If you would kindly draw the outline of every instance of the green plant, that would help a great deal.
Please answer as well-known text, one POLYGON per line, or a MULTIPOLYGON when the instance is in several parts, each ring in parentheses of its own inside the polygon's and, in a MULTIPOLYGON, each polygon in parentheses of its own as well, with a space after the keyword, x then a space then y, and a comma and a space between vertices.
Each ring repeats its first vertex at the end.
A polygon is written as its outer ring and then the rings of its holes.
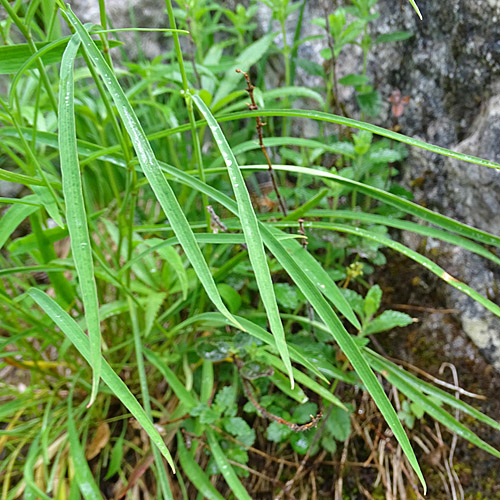
POLYGON ((367 65, 369 53, 375 49, 378 44, 405 40, 411 37, 413 33, 401 31, 384 34, 373 40, 370 35, 368 29, 369 25, 377 20, 379 16, 378 12, 373 13, 372 10, 379 0, 352 0, 352 6, 338 8, 331 14, 325 18, 315 18, 312 23, 320 26, 326 30, 329 41, 329 46, 321 51, 321 55, 325 60, 323 65, 315 65, 308 61, 299 62, 309 73, 322 76, 325 82, 327 99, 327 103, 333 102, 336 108, 339 108, 337 85, 336 62, 341 52, 350 45, 358 46, 362 52, 362 73, 351 73, 337 80, 343 86, 353 86, 356 92, 356 99, 363 116, 374 117, 380 114, 382 100, 380 95, 371 82, 367 74, 367 65), (348 20, 350 16, 354 20, 348 20))
MULTIPOLYGON (((5 439, 0 440, 3 498, 72 497, 99 498, 101 488, 118 476, 129 489, 142 473, 144 487, 161 498, 190 497, 193 488, 208 498, 250 498, 245 485, 249 452, 258 434, 307 456, 320 450, 331 453, 350 436, 351 399, 340 397, 337 388, 352 396, 360 386, 372 396, 381 420, 387 422, 418 479, 425 482, 401 420, 409 426, 422 412, 496 457, 500 454, 443 408, 454 407, 499 431, 498 423, 448 393, 412 375, 370 349, 368 335, 410 322, 410 317, 387 310, 378 315, 382 292, 364 279, 373 268, 384 263, 382 248, 391 248, 415 260, 498 315, 500 308, 424 257, 388 237, 388 227, 409 230, 455 243, 498 264, 499 258, 482 245, 500 246, 499 238, 419 207, 392 185, 389 164, 404 158, 404 150, 384 140, 373 142, 373 135, 494 168, 500 165, 439 148, 366 123, 323 112, 285 109, 279 98, 305 96, 325 104, 320 93, 292 86, 296 45, 283 50, 289 65, 286 90, 254 91, 252 109, 246 111, 242 74, 272 50, 273 32, 238 52, 249 33, 242 24, 252 18, 254 6, 231 15, 211 2, 191 2, 182 14, 167 1, 174 50, 150 63, 130 62, 116 70, 108 50, 119 43, 108 39, 104 2, 100 2, 102 27, 83 26, 69 8, 49 0, 27 3, 0 1, 9 18, 0 25, 2 39, 0 71, 10 76, 7 94, 0 98, 1 180, 23 185, 20 194, 0 200, 9 207, 0 220, 1 357, 8 376, 0 386, 5 439), (255 118, 266 117, 314 120, 358 129, 351 141, 334 136, 312 140, 290 137, 284 125, 282 137, 266 137, 254 147, 255 118), (281 173, 279 187, 289 212, 256 214, 246 186, 247 173, 262 170, 281 173), (176 29, 175 14, 196 39, 197 49, 188 62, 178 38, 187 34, 176 29), (405 396, 398 416, 374 370, 405 396), (261 164, 260 148, 282 146, 283 165, 261 164), (336 170, 317 167, 326 152, 336 155, 336 170), (60 37, 59 13, 72 31, 71 37, 60 37), (435 226, 430 227, 403 220, 407 213, 435 226), (223 28, 229 37, 221 41, 214 34, 223 28), (257 415, 272 423, 262 431, 257 415), (225 482, 210 482, 219 471, 225 482), (346 288, 355 282, 362 294, 346 288), (15 26, 28 43, 20 44, 15 26), (350 211, 343 206, 350 194, 350 211), (222 15, 233 25, 222 24, 222 15)), ((305 4, 272 3, 282 27, 289 13, 305 4)))

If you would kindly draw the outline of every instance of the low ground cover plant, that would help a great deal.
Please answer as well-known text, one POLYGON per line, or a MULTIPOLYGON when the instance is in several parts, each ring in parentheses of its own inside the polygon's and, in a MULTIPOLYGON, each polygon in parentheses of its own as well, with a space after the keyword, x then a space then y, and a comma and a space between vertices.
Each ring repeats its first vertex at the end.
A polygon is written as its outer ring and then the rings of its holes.
POLYGON ((398 167, 407 155, 405 144, 496 169, 498 164, 440 148, 341 114, 337 85, 353 85, 362 120, 376 115, 383 101, 367 76, 366 59, 378 43, 401 43, 412 34, 400 32, 372 41, 368 26, 377 20, 376 0, 358 0, 313 22, 323 27, 329 44, 321 66, 297 56, 305 1, 264 0, 282 29, 284 45, 275 45, 277 31, 254 38, 256 1, 232 11, 207 0, 167 3, 169 51, 152 61, 127 59, 118 31, 111 27, 102 1, 100 25, 84 25, 66 4, 52 1, 0 3, 7 15, 1 26, 0 68, 6 88, 0 98, 0 179, 16 190, 0 199, 4 207, 0 221, 0 355, 2 359, 0 461, 2 498, 138 498, 141 493, 162 498, 255 498, 255 477, 271 484, 278 499, 288 494, 305 473, 307 460, 344 456, 350 438, 365 436, 364 460, 386 440, 416 498, 425 490, 425 480, 407 434, 421 418, 435 420, 460 437, 498 457, 500 453, 461 423, 455 409, 499 431, 498 423, 451 393, 412 374, 373 350, 372 336, 413 322, 409 315, 381 307, 383 294, 371 275, 387 262, 387 248, 405 255, 500 316, 500 308, 423 256, 393 239, 393 229, 411 231, 458 245, 498 264, 499 237, 470 227, 413 203, 409 192, 397 184, 398 167), (277 457, 288 448, 303 458, 295 475, 271 477, 254 465, 269 443, 277 457), (335 60, 349 45, 360 45, 364 57, 361 71, 337 81, 335 60), (281 88, 265 89, 266 58, 283 58, 286 78, 281 88), (293 137, 293 123, 310 119, 320 124, 318 138, 293 137), (321 77, 322 85, 313 90, 295 83, 296 67, 321 77), (291 45, 284 28, 289 16, 298 14, 299 28, 291 45), (316 109, 294 109, 299 98, 315 104, 316 109), (362 415, 370 415, 370 432, 361 433, 362 415))

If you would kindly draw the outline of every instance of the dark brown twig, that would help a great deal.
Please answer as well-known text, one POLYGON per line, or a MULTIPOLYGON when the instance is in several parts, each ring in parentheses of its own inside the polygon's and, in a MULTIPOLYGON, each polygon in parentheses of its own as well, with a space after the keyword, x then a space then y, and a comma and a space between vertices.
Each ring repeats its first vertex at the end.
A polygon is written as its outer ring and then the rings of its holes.
MULTIPOLYGON (((223 232, 227 232, 228 230, 227 226, 222 222, 220 218, 215 212, 211 205, 207 205, 206 208, 210 216, 210 228, 214 234, 218 234, 219 230, 223 232)), ((244 249, 247 250, 247 246, 244 242, 239 245, 244 249)))
POLYGON ((320 412, 315 416, 310 415, 311 419, 307 424, 299 424, 292 422, 290 422, 280 417, 269 412, 258 403, 250 388, 246 379, 242 376, 241 371, 243 364, 239 358, 233 356, 234 362, 238 370, 245 394, 258 411, 266 418, 287 426, 294 432, 302 432, 316 426, 322 417, 322 412, 320 412))
POLYGON ((298 233, 299 234, 305 238, 302 238, 301 241, 301 245, 302 245, 304 249, 306 249, 308 244, 308 239, 305 232, 304 225, 304 219, 300 218, 302 219, 298 219, 299 226, 298 233))
POLYGON ((228 230, 227 226, 221 221, 219 217, 215 212, 212 206, 211 205, 207 205, 206 209, 210 215, 211 220, 210 225, 211 228, 213 233, 216 234, 221 230, 223 232, 229 231, 228 230))
MULTIPOLYGON (((258 115, 256 118, 256 128, 261 149, 266 159, 274 191, 275 191, 280 208, 284 216, 288 215, 285 203, 280 194, 279 191, 271 161, 266 148, 263 142, 263 133, 262 129, 265 124, 258 115)), ((245 77, 247 84, 247 88, 245 89, 249 95, 251 101, 248 105, 249 110, 258 110, 258 107, 255 101, 253 92, 255 88, 252 84, 249 76, 246 72, 236 69, 236 73, 241 73, 245 77)))

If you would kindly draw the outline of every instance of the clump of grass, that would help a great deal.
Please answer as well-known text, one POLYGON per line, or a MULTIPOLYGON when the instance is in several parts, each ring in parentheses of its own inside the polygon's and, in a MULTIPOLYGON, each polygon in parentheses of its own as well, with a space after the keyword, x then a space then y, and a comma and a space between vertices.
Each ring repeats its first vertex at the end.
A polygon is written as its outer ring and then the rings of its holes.
MULTIPOLYGON (((497 263, 499 259, 482 245, 499 246, 500 239, 416 205, 394 184, 395 164, 406 157, 402 143, 496 169, 497 164, 430 145, 386 129, 323 111, 289 109, 298 96, 313 98, 324 107, 335 86, 326 81, 324 95, 293 84, 299 38, 281 50, 287 69, 286 89, 258 90, 240 76, 273 51, 274 32, 254 41, 248 25, 256 5, 231 12, 208 2, 190 3, 187 12, 167 3, 173 51, 147 65, 124 60, 122 69, 116 69, 108 51, 119 43, 108 38, 104 3, 100 3, 102 27, 84 26, 69 8, 57 2, 10 3, 0 0, 10 18, 2 26, 1 73, 8 76, 8 93, 0 98, 2 112, 0 179, 23 186, 17 197, 0 199, 7 206, 0 221, 3 382, 0 386, 4 429, 0 444, 2 498, 33 497, 86 497, 137 495, 140 489, 164 498, 192 498, 195 489, 207 498, 252 498, 250 477, 260 473, 249 465, 249 452, 258 453, 257 436, 303 455, 296 478, 303 477, 308 458, 336 453, 338 445, 357 435, 364 436, 371 454, 377 449, 370 437, 350 427, 359 387, 370 396, 370 411, 391 429, 393 456, 405 456, 405 476, 416 489, 414 476, 426 485, 406 431, 425 413, 464 439, 498 457, 499 452, 476 436, 443 406, 453 407, 498 430, 498 423, 447 392, 412 375, 368 347, 371 335, 411 323, 411 317, 395 311, 380 312, 381 287, 369 285, 366 277, 385 262, 384 247, 404 254, 500 316, 500 308, 426 258, 389 237, 389 226, 452 242, 497 263), (289 137, 290 123, 301 118, 324 124, 322 136, 316 139, 289 137), (264 170, 276 179, 268 191, 250 173, 264 170), (328 123, 358 131, 349 138, 329 134, 328 123), (188 55, 181 49, 180 36, 195 38, 196 53, 188 55), (405 404, 393 397, 394 407, 386 393, 388 386, 404 395, 405 404), (254 204, 265 198, 271 211, 259 213, 254 204), (72 36, 62 38, 60 22, 71 28, 72 36), (404 220, 407 214, 435 227, 404 220), (268 154, 268 148, 279 148, 280 160, 268 154), (327 165, 326 154, 335 156, 335 165, 327 165), (269 133, 262 121, 273 118, 269 133), (245 110, 248 90, 252 106, 245 110), (227 38, 214 36, 223 29, 227 38)), ((375 2, 357 0, 349 13, 359 16, 359 37, 367 38, 366 26, 375 2)), ((291 13, 306 3, 268 2, 282 26, 291 13)), ((294 479, 273 481, 283 496, 293 488, 294 479)), ((336 37, 352 28, 336 25, 336 37)))

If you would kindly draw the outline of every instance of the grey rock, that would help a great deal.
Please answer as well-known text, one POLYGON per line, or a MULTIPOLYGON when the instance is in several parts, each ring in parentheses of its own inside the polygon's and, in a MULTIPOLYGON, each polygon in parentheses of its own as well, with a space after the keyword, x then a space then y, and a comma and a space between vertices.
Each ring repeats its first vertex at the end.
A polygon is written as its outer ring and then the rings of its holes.
MULTIPOLYGON (((109 0, 105 2, 107 15, 111 22, 113 28, 125 28, 134 26, 144 28, 168 28, 169 26, 165 3, 154 0, 109 0)), ((165 34, 161 32, 120 32, 116 38, 125 43, 127 53, 131 60, 137 59, 140 50, 146 59, 152 59, 163 53, 167 44, 165 34)), ((80 0, 71 5, 81 22, 91 22, 100 25, 99 3, 95 0, 80 0)))

